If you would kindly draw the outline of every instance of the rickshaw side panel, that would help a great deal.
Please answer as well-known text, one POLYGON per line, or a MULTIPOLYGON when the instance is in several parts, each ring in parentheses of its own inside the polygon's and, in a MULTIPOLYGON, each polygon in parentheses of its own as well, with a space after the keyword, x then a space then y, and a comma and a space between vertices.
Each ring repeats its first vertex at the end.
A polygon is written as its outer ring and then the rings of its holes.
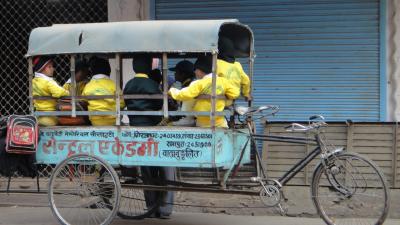
POLYGON ((227 130, 224 132, 216 132, 215 137, 216 137, 215 142, 215 156, 216 154, 215 160, 218 165, 223 165, 224 168, 229 168, 236 157, 240 157, 241 151, 244 147, 246 147, 241 164, 250 163, 250 144, 245 145, 249 137, 248 138, 248 133, 240 132, 236 131, 232 132, 232 130, 227 130))
MULTIPOLYGON (((48 127, 40 129, 40 136, 39 145, 36 155, 36 159, 38 163, 49 164, 56 164, 71 155, 82 153, 99 156, 108 162, 113 165, 138 166, 162 166, 207 168, 220 167, 229 168, 235 156, 239 154, 247 139, 247 135, 236 131, 221 129, 217 129, 214 134, 211 129, 206 129, 190 127, 113 127, 48 127)), ((250 147, 246 146, 243 163, 250 162, 250 147)))

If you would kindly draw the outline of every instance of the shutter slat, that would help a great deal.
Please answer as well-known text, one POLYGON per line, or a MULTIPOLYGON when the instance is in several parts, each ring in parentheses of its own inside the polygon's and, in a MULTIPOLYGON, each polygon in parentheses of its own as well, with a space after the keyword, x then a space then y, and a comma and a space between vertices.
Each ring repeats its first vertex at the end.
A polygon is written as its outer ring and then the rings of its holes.
MULTIPOLYGON (((309 115, 322 114, 329 121, 342 121, 348 119, 356 121, 380 121, 380 66, 379 56, 380 48, 379 19, 379 0, 270 0, 266 1, 256 0, 206 0, 202 1, 192 0, 183 1, 173 0, 156 0, 156 19, 203 19, 236 18, 251 27, 255 36, 255 44, 256 56, 254 74, 254 93, 255 105, 272 104, 280 105, 281 111, 271 120, 283 120, 296 121, 307 120, 309 115)), ((248 71, 248 63, 244 60, 240 59, 246 71, 248 71)))

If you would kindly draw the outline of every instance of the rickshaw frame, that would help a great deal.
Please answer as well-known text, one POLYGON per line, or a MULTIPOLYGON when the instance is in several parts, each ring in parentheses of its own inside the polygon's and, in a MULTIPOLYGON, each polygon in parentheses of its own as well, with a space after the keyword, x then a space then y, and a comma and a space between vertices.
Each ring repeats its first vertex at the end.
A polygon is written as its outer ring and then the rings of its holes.
MULTIPOLYGON (((30 113, 36 116, 70 116, 74 117, 84 115, 116 115, 116 127, 120 126, 120 119, 122 115, 156 115, 166 117, 178 115, 186 116, 191 115, 209 115, 211 122, 211 131, 214 136, 216 131, 215 122, 215 116, 227 116, 234 113, 232 111, 216 112, 216 99, 225 99, 225 96, 216 96, 216 72, 219 37, 222 35, 232 40, 236 48, 235 57, 249 57, 249 78, 253 81, 254 51, 254 41, 253 34, 250 28, 234 19, 227 20, 154 21, 143 21, 85 24, 64 24, 47 27, 36 28, 31 32, 27 56, 29 65, 29 83, 30 113), (212 70, 212 95, 202 95, 197 98, 211 99, 211 112, 194 112, 168 111, 168 88, 167 84, 168 54, 177 58, 198 56, 210 53, 213 59, 212 70), (163 99, 163 111, 121 111, 119 105, 122 96, 119 91, 122 81, 121 59, 133 56, 138 53, 145 53, 162 58, 163 95, 123 95, 124 99, 163 99), (34 111, 33 99, 52 99, 52 97, 32 97, 32 90, 33 69, 32 57, 40 55, 70 55, 70 69, 72 86, 71 97, 72 112, 60 111, 34 111), (97 54, 104 54, 115 57, 116 91, 115 95, 89 96, 76 96, 75 61, 78 54, 92 55, 97 54), (79 99, 103 99, 112 97, 116 102, 116 111, 76 111, 75 102, 79 99), (104 33, 108 34, 99 41, 95 38, 104 33), (115 42, 115 35, 119 35, 120 39, 115 42), (141 30, 142 35, 132 31, 141 30), (183 37, 181 33, 189 34, 183 37)), ((225 186, 228 176, 224 176, 220 186, 225 186)), ((215 152, 215 138, 212 143, 212 152, 215 152)), ((219 166, 213 166, 219 175, 219 166)), ((230 165, 229 172, 234 166, 234 162, 230 165)), ((257 162, 257 175, 260 173, 257 162)), ((252 101, 248 101, 249 107, 252 101)), ((251 87, 250 96, 252 91, 251 87)))
MULTIPOLYGON (((219 35, 237 34, 237 37, 230 37, 236 46, 241 45, 241 50, 237 50, 235 57, 249 57, 249 72, 250 80, 253 81, 254 51, 254 41, 253 34, 250 28, 234 19, 228 20, 208 20, 186 21, 143 21, 85 24, 70 24, 56 25, 34 29, 30 36, 27 56, 29 65, 29 88, 30 112, 37 116, 51 116, 70 115, 74 117, 78 115, 117 115, 116 126, 120 125, 120 115, 162 115, 165 119, 172 115, 210 115, 211 121, 211 128, 215 130, 215 115, 228 115, 228 112, 218 113, 215 110, 216 99, 225 97, 216 95, 216 66, 219 35), (130 56, 136 53, 145 53, 162 56, 163 95, 125 95, 125 99, 147 98, 152 99, 163 99, 163 111, 128 111, 121 112, 119 106, 121 96, 118 87, 115 96, 98 97, 92 96, 75 96, 76 83, 75 76, 75 63, 77 54, 115 54, 116 87, 121 86, 122 73, 120 60, 126 56, 130 56), (168 111, 168 88, 167 84, 168 54, 182 57, 188 54, 193 56, 205 54, 211 54, 213 58, 212 74, 212 96, 199 96, 199 98, 211 98, 211 112, 174 112, 168 111), (34 112, 33 99, 48 99, 52 97, 32 97, 32 84, 33 74, 32 57, 38 55, 69 55, 72 89, 71 97, 72 109, 71 113, 58 111, 34 112), (76 111, 75 103, 77 98, 85 99, 108 98, 114 97, 117 104, 115 112, 100 112, 76 111), (141 38, 146 37, 152 39, 143 41, 131 47, 124 48, 115 39, 115 32, 125 39, 133 33, 122 31, 131 26, 133 30, 149 26, 142 36, 132 41, 123 40, 124 44, 131 44, 141 38), (165 47, 161 45, 155 47, 148 44, 160 41, 164 38, 169 45, 165 47), (95 36, 104 33, 108 31, 113 34, 96 41, 95 36), (103 48, 103 45, 112 41, 117 42, 116 46, 110 45, 103 48), (181 33, 189 34, 182 43, 181 33), (198 40, 203 36, 205 40, 198 40), (70 39, 76 39, 72 43, 70 39), (173 38, 177 39, 175 44, 173 38), (86 47, 85 42, 89 42, 86 47)), ((252 95, 252 86, 249 94, 252 95)), ((251 100, 248 105, 251 106, 251 100)))
MULTIPOLYGON (((145 128, 122 127, 119 119, 123 115, 157 115, 167 118, 171 115, 179 115, 210 116, 210 128, 187 128, 188 131, 170 128, 170 130, 184 134, 191 131, 197 133, 202 132, 211 134, 210 147, 202 150, 211 150, 203 160, 192 164, 181 161, 181 155, 174 154, 176 159, 159 165, 179 167, 184 165, 191 167, 207 167, 216 169, 217 183, 205 184, 201 185, 192 183, 177 182, 161 185, 157 187, 150 185, 125 185, 131 188, 174 190, 204 192, 233 193, 251 195, 259 195, 254 191, 243 191, 227 188, 226 183, 235 165, 250 162, 250 145, 247 133, 236 129, 223 129, 215 127, 215 116, 230 115, 233 111, 216 112, 216 105, 217 99, 225 100, 225 96, 217 96, 216 92, 217 80, 217 60, 219 39, 221 35, 225 36, 230 39, 235 46, 235 57, 249 57, 249 70, 250 80, 253 80, 254 50, 254 39, 251 29, 235 20, 193 20, 189 21, 143 21, 85 24, 68 24, 37 28, 31 32, 27 56, 29 65, 29 85, 30 113, 36 116, 69 116, 74 117, 82 115, 116 115, 115 127, 102 126, 89 128, 71 127, 50 127, 41 129, 41 141, 37 157, 39 163, 60 163, 55 169, 55 174, 70 158, 87 157, 76 152, 60 155, 53 136, 52 131, 61 131, 66 133, 71 131, 87 133, 92 130, 102 131, 107 130, 116 134, 116 146, 118 150, 121 136, 127 129, 133 132, 145 128), (176 58, 201 56, 206 54, 212 56, 212 68, 211 95, 202 95, 197 98, 211 99, 211 112, 185 112, 168 110, 168 86, 167 82, 168 62, 168 55, 176 58), (32 57, 44 55, 68 55, 70 59, 70 69, 72 88, 70 97, 72 108, 71 112, 53 111, 35 111, 33 101, 37 99, 54 99, 50 97, 33 97, 32 79, 34 75, 32 57), (79 54, 90 55, 101 54, 115 58, 116 90, 115 95, 89 96, 76 96, 75 60, 79 54), (149 54, 155 57, 162 58, 162 66, 163 86, 162 95, 121 95, 120 90, 122 86, 122 63, 121 59, 133 57, 139 53, 149 54), (163 106, 162 111, 120 111, 121 96, 125 99, 163 99, 163 106), (116 103, 115 111, 76 111, 75 102, 79 99, 104 99, 113 98, 116 103), (228 169, 228 175, 220 176, 219 168, 228 169), (54 150, 47 150, 48 144, 54 144, 54 150)), ((110 157, 103 161, 95 153, 86 155, 110 168, 111 164, 115 166, 133 165, 138 166, 156 166, 155 162, 124 161, 124 156, 119 156, 112 161, 110 157)), ((57 178, 52 174, 49 185, 49 198, 52 206, 52 210, 61 223, 67 223, 60 214, 54 202, 52 181, 57 178)), ((186 148, 186 153, 182 157, 193 156, 193 149, 186 148)), ((117 190, 117 199, 114 204, 119 205, 120 190, 117 190)), ((113 209, 111 217, 115 216, 115 209, 113 209)), ((111 175, 113 179, 119 181, 115 176, 111 175)), ((119 183, 115 188, 121 189, 119 183)), ((86 139, 91 139, 89 134, 86 139)), ((79 163, 78 160, 71 163, 79 163)), ((116 174, 112 168, 112 174, 116 174)), ((165 132, 161 130, 156 133, 165 132)))

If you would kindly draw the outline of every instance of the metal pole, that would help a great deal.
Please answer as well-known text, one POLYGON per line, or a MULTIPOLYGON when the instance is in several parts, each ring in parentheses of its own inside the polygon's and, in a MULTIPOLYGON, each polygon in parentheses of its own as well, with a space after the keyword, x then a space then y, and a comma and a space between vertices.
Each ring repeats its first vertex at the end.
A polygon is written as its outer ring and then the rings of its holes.
POLYGON ((121 71, 120 67, 121 63, 120 61, 121 61, 120 55, 118 52, 115 56, 115 60, 116 70, 115 68, 116 74, 116 84, 115 82, 116 88, 115 94, 116 100, 116 125, 119 126, 120 126, 120 118, 121 114, 120 107, 120 89, 121 71))
MULTIPOLYGON (((253 72, 254 74, 254 57, 255 59, 254 50, 254 44, 253 40, 252 40, 250 52, 249 57, 249 74, 251 83, 250 84, 250 97, 253 97, 253 93, 254 79, 253 72)), ((252 98, 248 103, 248 106, 251 107, 253 102, 252 98)))
POLYGON ((167 53, 163 53, 162 58, 162 62, 163 66, 162 67, 163 85, 163 114, 164 118, 168 118, 168 81, 167 77, 168 67, 167 57, 167 53))
POLYGON ((212 85, 211 104, 211 116, 210 114, 211 120, 211 126, 214 131, 215 129, 215 121, 216 103, 216 81, 217 77, 216 73, 217 67, 217 54, 215 51, 212 56, 212 85))
MULTIPOLYGON (((216 161, 215 163, 216 157, 216 133, 215 125, 216 103, 216 86, 217 76, 216 72, 217 68, 217 53, 213 51, 212 56, 212 84, 211 105, 211 116, 210 114, 211 119, 212 139, 212 161, 214 168, 216 163, 216 161)), ((220 173, 219 168, 216 168, 215 173, 217 182, 219 182, 220 186, 224 188, 226 184, 222 181, 221 183, 220 177, 220 173)))
POLYGON ((392 186, 393 188, 397 188, 397 176, 398 167, 397 158, 398 152, 397 148, 398 146, 397 142, 398 132, 398 122, 396 122, 393 126, 393 137, 392 162, 392 186))
POLYGON ((72 86, 71 87, 71 94, 70 92, 71 98, 72 111, 71 113, 72 115, 70 116, 75 117, 76 117, 76 97, 75 99, 76 94, 76 90, 77 86, 76 87, 75 69, 75 55, 71 55, 70 58, 70 64, 71 82, 72 86))
POLYGON ((32 81, 33 77, 33 68, 32 57, 29 57, 28 60, 28 70, 29 78, 28 76, 29 82, 29 105, 30 103, 29 110, 31 115, 35 114, 34 113, 33 95, 32 81))

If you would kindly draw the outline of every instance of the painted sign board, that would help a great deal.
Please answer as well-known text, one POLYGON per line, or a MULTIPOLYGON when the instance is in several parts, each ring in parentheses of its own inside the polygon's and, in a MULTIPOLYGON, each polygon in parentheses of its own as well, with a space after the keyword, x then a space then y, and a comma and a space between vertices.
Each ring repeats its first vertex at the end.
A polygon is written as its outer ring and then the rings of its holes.
POLYGON ((211 129, 191 127, 131 127, 127 126, 115 127, 61 127, 41 128, 39 144, 36 156, 38 163, 49 164, 56 164, 69 156, 76 154, 85 153, 98 156, 104 159, 113 165, 162 166, 187 167, 201 167, 205 168, 220 167, 229 168, 234 158, 245 148, 245 153, 242 163, 246 163, 250 162, 250 144, 245 145, 249 136, 244 132, 225 129, 217 129, 213 132, 211 129))

